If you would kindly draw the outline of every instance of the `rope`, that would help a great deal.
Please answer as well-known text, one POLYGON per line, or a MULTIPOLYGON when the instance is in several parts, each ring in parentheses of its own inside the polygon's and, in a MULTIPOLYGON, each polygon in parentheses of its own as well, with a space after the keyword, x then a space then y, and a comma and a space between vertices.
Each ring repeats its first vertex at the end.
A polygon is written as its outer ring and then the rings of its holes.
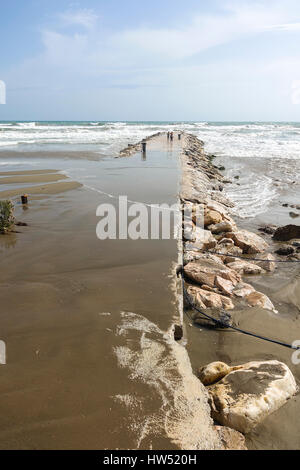
POLYGON ((184 278, 182 274, 183 288, 183 293, 184 297, 187 301, 191 308, 199 313, 204 317, 212 321, 217 325, 223 328, 228 328, 243 334, 250 336, 272 343, 277 344, 290 349, 299 350, 300 346, 296 347, 290 344, 277 340, 272 339, 255 333, 244 330, 229 324, 221 320, 219 320, 207 314, 194 305, 191 301, 184 285, 184 278))

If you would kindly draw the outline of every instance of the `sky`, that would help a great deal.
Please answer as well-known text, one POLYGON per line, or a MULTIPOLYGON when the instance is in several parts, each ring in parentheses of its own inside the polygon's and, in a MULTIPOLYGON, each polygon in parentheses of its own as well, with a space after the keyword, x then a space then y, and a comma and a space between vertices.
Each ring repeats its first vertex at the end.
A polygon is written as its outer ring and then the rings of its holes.
POLYGON ((0 80, 6 84, 6 104, 0 104, 0 120, 52 120, 207 121, 300 121, 300 1, 296 0, 183 0, 80 0, 72 2, 64 0, 0 0, 0 80))

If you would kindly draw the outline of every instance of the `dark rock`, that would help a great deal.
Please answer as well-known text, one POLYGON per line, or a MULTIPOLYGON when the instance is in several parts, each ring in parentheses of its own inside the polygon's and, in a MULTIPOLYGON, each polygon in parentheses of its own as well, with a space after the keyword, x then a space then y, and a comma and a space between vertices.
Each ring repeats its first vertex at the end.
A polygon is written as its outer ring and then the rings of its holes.
POLYGON ((28 226, 28 224, 23 222, 16 222, 15 225, 18 226, 25 226, 23 227, 28 226))
POLYGON ((282 207, 288 207, 288 205, 289 204, 286 203, 282 204, 282 207))
POLYGON ((278 249, 275 253, 276 253, 282 256, 287 256, 293 254, 294 254, 295 250, 293 246, 288 245, 284 245, 278 249))
POLYGON ((298 214, 294 212, 290 212, 289 214, 291 218, 295 218, 299 217, 299 214, 298 214))
POLYGON ((183 329, 181 325, 176 325, 178 324, 174 325, 174 337, 175 341, 180 341, 182 339, 183 335, 183 329))
POLYGON ((277 228, 275 225, 265 225, 267 226, 260 227, 258 230, 262 232, 267 234, 272 235, 274 234, 277 228))
POLYGON ((300 238, 300 226, 294 225, 291 224, 286 226, 280 227, 276 230, 273 236, 273 239, 277 241, 288 241, 294 238, 300 238))

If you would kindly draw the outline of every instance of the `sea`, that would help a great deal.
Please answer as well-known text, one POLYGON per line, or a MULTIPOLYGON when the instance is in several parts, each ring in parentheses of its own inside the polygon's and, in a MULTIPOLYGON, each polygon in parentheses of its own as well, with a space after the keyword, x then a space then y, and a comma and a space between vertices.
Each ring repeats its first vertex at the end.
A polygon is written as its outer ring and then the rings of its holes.
MULTIPOLYGON (((91 154, 94 160, 105 158, 117 157, 120 150, 156 132, 180 130, 194 134, 205 143, 205 150, 216 156, 215 165, 225 168, 224 175, 232 179, 233 184, 227 187, 227 195, 236 203, 236 212, 240 217, 249 218, 265 212, 271 204, 285 194, 292 192, 293 203, 300 191, 300 122, 158 122, 153 122, 53 121, 20 122, 16 121, 0 121, 0 169, 9 171, 25 164, 33 169, 45 163, 44 158, 51 155, 71 161, 81 155, 81 159, 91 160, 91 154)), ((63 165, 58 169, 66 171, 73 178, 88 178, 89 174, 84 169, 73 162, 72 165, 63 165), (76 166, 80 171, 76 172, 76 166)), ((91 165, 86 164, 87 171, 91 165)))

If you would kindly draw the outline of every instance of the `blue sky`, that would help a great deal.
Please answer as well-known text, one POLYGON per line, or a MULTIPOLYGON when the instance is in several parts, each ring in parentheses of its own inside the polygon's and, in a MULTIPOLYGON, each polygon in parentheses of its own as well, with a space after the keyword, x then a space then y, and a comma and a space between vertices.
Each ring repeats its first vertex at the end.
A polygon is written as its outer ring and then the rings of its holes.
POLYGON ((81 0, 72 2, 63 0, 11 0, 0 5, 0 80, 5 81, 7 89, 7 105, 0 105, 0 120, 230 120, 273 120, 300 121, 300 2, 296 0, 187 0, 152 0, 148 2, 139 0, 81 0))

